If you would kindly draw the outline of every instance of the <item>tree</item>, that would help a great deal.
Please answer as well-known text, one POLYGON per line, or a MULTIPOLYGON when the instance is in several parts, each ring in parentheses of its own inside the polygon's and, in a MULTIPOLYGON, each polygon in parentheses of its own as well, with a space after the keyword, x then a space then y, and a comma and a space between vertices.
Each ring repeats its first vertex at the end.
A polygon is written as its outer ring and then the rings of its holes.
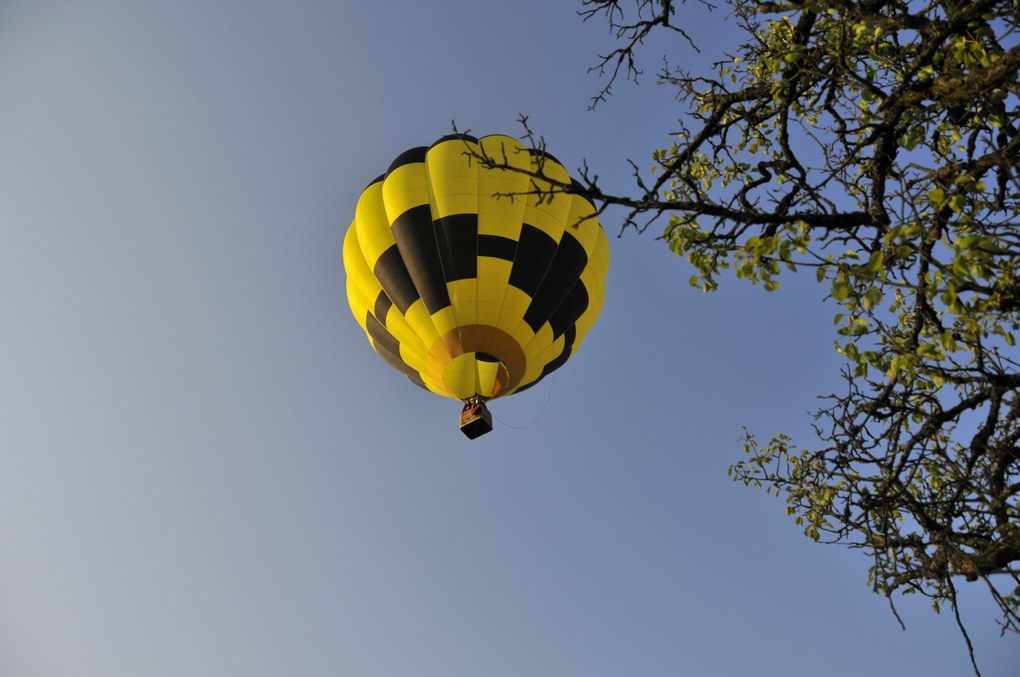
MULTIPOLYGON (((725 271, 774 291, 784 275, 811 270, 836 307, 837 350, 846 358, 844 391, 829 395, 814 417, 818 440, 803 449, 781 434, 765 442, 746 432, 745 459, 729 468, 734 479, 786 498, 787 509, 811 539, 858 548, 871 558, 870 585, 879 594, 919 593, 930 597, 936 610, 948 603, 970 648, 955 602, 959 581, 983 581, 1001 609, 1002 631, 1020 632, 1020 369, 1015 343, 1020 321, 1020 127, 1020 7, 1016 0, 725 0, 745 40, 710 73, 690 73, 665 61, 657 80, 675 90, 683 114, 668 146, 656 152, 650 173, 633 165, 636 187, 632 195, 608 194, 586 165, 579 185, 539 177, 532 192, 581 191, 600 206, 624 208, 622 231, 665 221, 662 239, 694 268, 691 284, 711 292, 725 271)), ((619 44, 593 67, 606 78, 592 105, 603 103, 617 81, 640 76, 637 51, 651 34, 674 34, 683 49, 694 44, 682 28, 682 0, 582 0, 581 17, 607 21, 619 44)), ((507 166, 505 158, 483 157, 490 165, 507 166)))

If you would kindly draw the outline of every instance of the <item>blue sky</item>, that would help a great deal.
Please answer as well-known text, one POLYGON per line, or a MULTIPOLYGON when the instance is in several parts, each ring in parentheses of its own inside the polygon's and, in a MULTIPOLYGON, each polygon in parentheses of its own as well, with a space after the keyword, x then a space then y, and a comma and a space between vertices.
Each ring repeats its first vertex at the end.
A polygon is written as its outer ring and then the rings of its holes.
MULTIPOLYGON (((580 23, 573 2, 155 2, 7 0, 0 13, 0 355, 0 675, 15 677, 525 676, 966 674, 969 662, 950 615, 935 617, 923 599, 902 599, 903 633, 882 598, 869 594, 863 555, 808 543, 776 500, 728 481, 725 467, 738 460, 741 425, 765 437, 782 430, 807 445, 815 396, 839 388, 830 312, 813 280, 787 280, 775 295, 730 280, 708 296, 686 285, 691 272, 650 235, 616 238, 619 214, 605 215, 613 256, 602 318, 570 364, 526 393, 493 403, 496 431, 471 443, 455 429, 459 405, 419 390, 375 356, 346 306, 340 244, 361 189, 407 147, 428 144, 457 126, 478 133, 518 133, 521 112, 570 169, 586 158, 609 189, 629 186, 628 157, 644 167, 675 125, 679 109, 649 74, 639 87, 624 84, 594 113, 585 109, 601 82, 585 70, 612 41, 602 22, 580 23)), ((1020 660, 1015 639, 1000 639, 985 592, 966 585, 961 600, 985 675, 1007 675, 1020 660)), ((734 37, 721 15, 698 15, 688 25, 706 52, 655 42, 644 52, 650 73, 664 48, 691 67, 710 59, 734 37)))

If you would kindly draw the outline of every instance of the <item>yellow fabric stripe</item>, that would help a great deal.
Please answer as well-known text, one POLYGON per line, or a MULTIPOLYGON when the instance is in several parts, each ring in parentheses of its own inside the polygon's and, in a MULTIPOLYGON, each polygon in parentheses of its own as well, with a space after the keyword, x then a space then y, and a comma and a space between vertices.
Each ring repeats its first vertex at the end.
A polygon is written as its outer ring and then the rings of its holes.
POLYGON ((471 159, 467 154, 478 150, 477 144, 460 139, 451 139, 431 147, 426 156, 426 167, 430 200, 433 210, 433 219, 459 214, 475 214, 478 210, 478 162, 471 159))
POLYGON ((443 371, 443 381, 448 391, 459 399, 467 399, 475 394, 476 374, 474 352, 466 355, 459 356, 448 364, 443 371))
POLYGON ((344 267, 347 272, 346 289, 348 301, 353 313, 361 328, 367 332, 365 317, 368 311, 370 301, 369 290, 373 281, 377 287, 379 283, 370 275, 358 242, 355 229, 352 224, 344 238, 343 247, 343 255, 344 267))
POLYGON ((447 285, 452 304, 456 317, 456 326, 460 326, 478 323, 479 281, 476 277, 472 279, 456 280, 447 285))
MULTIPOLYGON (((528 203, 525 218, 525 222, 540 229, 558 242, 569 217, 572 200, 570 196, 560 193, 555 194, 550 201, 549 196, 539 193, 550 191, 552 184, 540 178, 534 178, 532 192, 528 197, 528 203), (539 194, 535 193, 536 187, 539 194)), ((543 173, 550 178, 562 182, 569 182, 569 175, 561 165, 548 158, 532 156, 531 171, 538 172, 540 166, 543 173)))
POLYGON ((374 266, 376 260, 387 248, 395 243, 382 202, 382 182, 376 182, 366 188, 359 199, 356 209, 354 222, 352 226, 356 231, 359 245, 364 253, 364 258, 370 269, 374 266))
POLYGON ((382 198, 387 219, 387 227, 401 215, 410 208, 429 204, 428 184, 425 163, 416 162, 400 166, 386 176, 382 184, 382 198))
MULTIPOLYGON (((523 195, 528 192, 529 182, 527 175, 510 170, 493 170, 480 171, 478 179, 478 218, 480 235, 494 235, 518 240, 527 204, 527 198, 523 195), (506 197, 519 193, 517 197, 506 197)), ((479 145, 482 151, 492 158, 522 169, 531 168, 531 158, 525 147, 517 140, 509 136, 494 135, 481 138, 479 145)))

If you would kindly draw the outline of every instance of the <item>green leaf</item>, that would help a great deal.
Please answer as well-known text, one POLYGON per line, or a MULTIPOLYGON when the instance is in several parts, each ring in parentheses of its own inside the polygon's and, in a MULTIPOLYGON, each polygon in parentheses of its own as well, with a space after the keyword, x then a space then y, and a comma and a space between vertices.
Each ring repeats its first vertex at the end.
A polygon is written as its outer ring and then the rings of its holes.
POLYGON ((834 281, 831 288, 831 294, 834 299, 839 302, 844 302, 849 297, 850 291, 850 286, 844 282, 838 281, 834 281))
POLYGON ((880 303, 883 297, 883 291, 877 287, 871 287, 866 292, 862 300, 862 304, 866 310, 871 310, 880 303))

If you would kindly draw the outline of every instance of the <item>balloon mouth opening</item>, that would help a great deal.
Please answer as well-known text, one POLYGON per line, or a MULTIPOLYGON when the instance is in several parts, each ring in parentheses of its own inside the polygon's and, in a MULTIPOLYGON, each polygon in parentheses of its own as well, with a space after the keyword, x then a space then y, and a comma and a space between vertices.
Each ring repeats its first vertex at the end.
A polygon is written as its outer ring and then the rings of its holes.
POLYGON ((490 353, 480 352, 467 352, 453 358, 443 369, 443 384, 452 396, 466 403, 475 399, 484 402, 504 394, 510 379, 508 366, 490 353))

